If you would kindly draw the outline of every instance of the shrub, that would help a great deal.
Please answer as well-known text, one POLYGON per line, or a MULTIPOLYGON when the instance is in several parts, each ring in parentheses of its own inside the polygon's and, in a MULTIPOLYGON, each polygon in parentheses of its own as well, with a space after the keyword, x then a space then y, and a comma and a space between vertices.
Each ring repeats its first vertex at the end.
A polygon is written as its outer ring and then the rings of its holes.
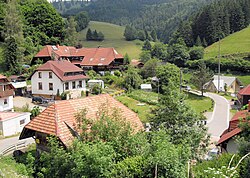
POLYGON ((92 94, 97 95, 102 93, 102 89, 100 85, 98 84, 96 84, 92 87, 91 92, 92 94))

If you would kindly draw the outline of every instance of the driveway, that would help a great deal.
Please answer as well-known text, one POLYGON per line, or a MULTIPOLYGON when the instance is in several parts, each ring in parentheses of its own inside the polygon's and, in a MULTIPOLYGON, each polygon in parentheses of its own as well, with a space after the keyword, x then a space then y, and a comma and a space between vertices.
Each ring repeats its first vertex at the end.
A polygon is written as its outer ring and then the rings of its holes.
POLYGON ((34 106, 39 106, 40 110, 41 109, 42 112, 46 107, 40 106, 41 105, 36 105, 32 103, 32 99, 30 98, 18 96, 15 96, 13 100, 14 103, 13 103, 15 107, 21 108, 27 104, 29 105, 29 109, 32 110, 34 106))

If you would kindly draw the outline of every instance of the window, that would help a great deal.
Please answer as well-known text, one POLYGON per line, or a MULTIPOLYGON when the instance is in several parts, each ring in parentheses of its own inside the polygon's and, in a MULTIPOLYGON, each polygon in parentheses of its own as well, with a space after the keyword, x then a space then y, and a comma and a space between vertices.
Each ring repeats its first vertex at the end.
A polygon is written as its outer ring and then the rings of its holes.
POLYGON ((49 83, 49 90, 53 90, 53 83, 49 83))
POLYGON ((75 81, 73 82, 72 83, 72 89, 75 89, 75 83, 76 85, 75 81))
POLYGON ((38 78, 42 78, 42 73, 40 72, 38 72, 38 78))
POLYGON ((20 125, 24 124, 25 123, 25 119, 21 120, 20 121, 20 125))
POLYGON ((82 81, 79 81, 79 88, 82 88, 82 81))
POLYGON ((68 90, 69 88, 69 83, 67 81, 65 84, 65 90, 68 90))
POLYGON ((42 90, 42 82, 38 82, 38 90, 42 90))
POLYGON ((6 98, 5 100, 4 98, 4 104, 6 105, 8 103, 6 98))
POLYGON ((52 72, 49 72, 49 78, 52 79, 52 72))

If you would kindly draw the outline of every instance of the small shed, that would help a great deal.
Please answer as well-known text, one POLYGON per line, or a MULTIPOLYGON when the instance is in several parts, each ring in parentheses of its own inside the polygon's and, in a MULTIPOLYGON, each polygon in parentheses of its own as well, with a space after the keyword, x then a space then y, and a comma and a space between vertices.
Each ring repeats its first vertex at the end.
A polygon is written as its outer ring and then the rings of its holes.
POLYGON ((0 112, 0 134, 6 137, 7 136, 16 135, 14 134, 20 133, 25 125, 30 122, 30 116, 31 114, 27 112, 23 113, 19 112, 0 112))
POLYGON ((88 82, 88 86, 91 88, 95 85, 97 84, 101 86, 101 88, 104 88, 104 81, 102 80, 89 80, 88 82))
POLYGON ((152 85, 150 84, 141 84, 141 89, 145 91, 152 91, 152 85))

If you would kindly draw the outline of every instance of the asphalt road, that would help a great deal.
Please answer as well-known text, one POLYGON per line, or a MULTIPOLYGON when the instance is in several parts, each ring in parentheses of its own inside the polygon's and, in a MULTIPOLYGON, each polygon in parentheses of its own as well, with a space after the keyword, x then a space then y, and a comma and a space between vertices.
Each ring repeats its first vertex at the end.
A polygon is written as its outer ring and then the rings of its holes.
POLYGON ((230 103, 223 97, 217 94, 211 93, 206 93, 206 97, 207 96, 214 100, 215 104, 214 105, 214 109, 212 114, 209 119, 208 117, 207 123, 208 129, 208 133, 210 133, 213 138, 214 138, 217 142, 224 130, 228 128, 230 115, 230 103))
POLYGON ((0 140, 0 152, 6 148, 8 148, 8 147, 24 141, 26 141, 26 145, 30 144, 35 143, 33 138, 29 138, 21 140, 19 140, 19 136, 17 136, 15 137, 7 138, 0 140))

